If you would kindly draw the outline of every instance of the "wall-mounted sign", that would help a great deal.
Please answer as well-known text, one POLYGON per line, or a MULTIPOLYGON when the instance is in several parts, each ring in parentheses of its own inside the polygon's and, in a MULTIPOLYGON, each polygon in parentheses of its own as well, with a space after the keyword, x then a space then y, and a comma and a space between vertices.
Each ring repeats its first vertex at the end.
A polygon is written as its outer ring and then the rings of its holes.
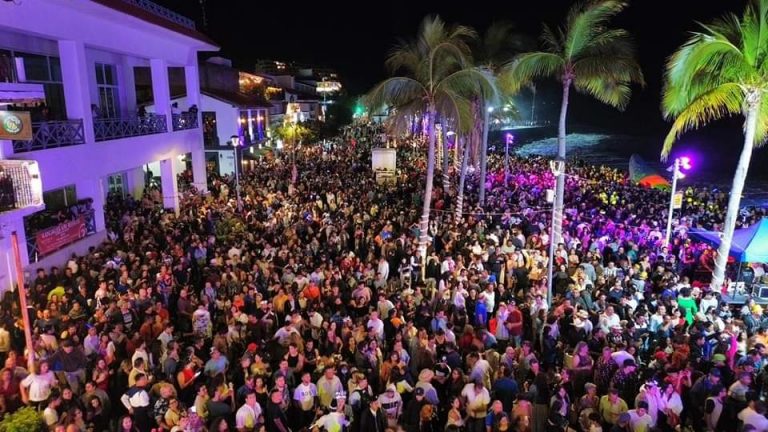
POLYGON ((30 141, 33 137, 30 113, 22 111, 0 111, 0 139, 26 141, 30 141))

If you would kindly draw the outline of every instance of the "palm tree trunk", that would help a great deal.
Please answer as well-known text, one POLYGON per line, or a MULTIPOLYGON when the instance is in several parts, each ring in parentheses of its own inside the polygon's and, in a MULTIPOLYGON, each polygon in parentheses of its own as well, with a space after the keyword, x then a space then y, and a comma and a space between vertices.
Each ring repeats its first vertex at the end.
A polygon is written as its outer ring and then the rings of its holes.
POLYGON ((484 108, 484 114, 483 137, 480 155, 480 168, 479 191, 479 196, 478 203, 481 207, 485 205, 485 193, 487 173, 487 156, 488 146, 489 124, 490 117, 489 106, 484 108))
POLYGON ((449 165, 449 155, 448 140, 446 135, 447 129, 444 125, 442 133, 442 152, 443 156, 442 161, 442 173, 443 193, 447 195, 450 190, 449 165))
MULTIPOLYGON (((455 206, 455 221, 457 225, 461 218, 463 211, 464 188, 466 179, 468 165, 468 161, 470 152, 469 151, 470 147, 466 141, 464 146, 460 172, 460 177, 455 206)), ((457 143, 458 145, 458 138, 457 143)))
MULTIPOLYGON (((562 241, 562 226, 564 201, 565 173, 561 173, 556 180, 555 202, 553 216, 553 231, 550 242, 555 246, 562 241)), ((571 79, 565 79, 563 83, 563 91, 558 129, 558 158, 565 159, 566 155, 566 122, 569 99, 569 92, 571 83, 571 79)))
POLYGON ((710 287, 716 292, 720 291, 725 280, 725 271, 737 219, 739 214, 740 202, 753 151, 754 140, 761 101, 761 97, 759 91, 747 95, 748 109, 744 142, 743 147, 733 179, 723 230, 721 242, 717 254, 710 287))
POLYGON ((427 167, 425 191, 423 201, 423 209, 419 227, 420 231, 419 246, 419 251, 423 260, 426 258, 427 244, 429 240, 428 227, 431 205, 432 191, 433 187, 435 164, 435 143, 436 139, 434 125, 436 113, 434 107, 430 105, 428 108, 428 133, 429 139, 427 161, 427 167))

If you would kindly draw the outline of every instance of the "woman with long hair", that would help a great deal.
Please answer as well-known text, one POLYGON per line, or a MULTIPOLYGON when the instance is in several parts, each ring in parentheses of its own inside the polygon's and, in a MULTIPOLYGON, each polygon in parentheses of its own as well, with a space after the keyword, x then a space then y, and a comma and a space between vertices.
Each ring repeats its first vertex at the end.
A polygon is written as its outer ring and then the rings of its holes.
POLYGON ((117 432, 140 432, 138 428, 134 424, 134 422, 131 416, 128 415, 124 416, 118 421, 117 432))

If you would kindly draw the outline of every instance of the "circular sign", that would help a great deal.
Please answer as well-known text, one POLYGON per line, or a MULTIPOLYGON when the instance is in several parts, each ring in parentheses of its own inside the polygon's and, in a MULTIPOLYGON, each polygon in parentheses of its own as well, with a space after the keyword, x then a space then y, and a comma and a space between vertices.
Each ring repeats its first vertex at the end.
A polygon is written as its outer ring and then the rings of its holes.
POLYGON ((6 114, 3 119, 2 124, 3 129, 8 133, 14 135, 19 134, 23 128, 23 124, 21 118, 14 114, 6 114))

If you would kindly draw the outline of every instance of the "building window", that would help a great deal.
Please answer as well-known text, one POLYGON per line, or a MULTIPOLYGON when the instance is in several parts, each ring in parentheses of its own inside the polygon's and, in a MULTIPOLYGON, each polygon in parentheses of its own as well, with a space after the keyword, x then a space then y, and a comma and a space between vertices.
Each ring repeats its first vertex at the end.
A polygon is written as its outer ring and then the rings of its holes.
POLYGON ((48 191, 43 193, 43 199, 47 211, 58 211, 66 209, 77 202, 77 197, 75 184, 48 191))
POLYGON ((96 76, 99 98, 99 108, 98 112, 99 116, 109 118, 114 118, 118 117, 120 112, 119 103, 119 89, 117 83, 117 77, 115 65, 96 63, 96 76))
POLYGON ((33 116, 33 121, 64 119, 66 115, 60 60, 56 57, 26 53, 0 50, 0 82, 7 81, 11 82, 18 81, 43 84, 48 113, 44 115, 42 107, 34 107, 30 110, 33 116), (21 68, 17 71, 16 59, 21 59, 21 68))
POLYGON ((204 111, 202 114, 203 129, 204 139, 204 145, 208 147, 214 147, 219 145, 216 117, 216 112, 208 112, 204 111))
POLYGON ((108 189, 109 195, 112 195, 120 197, 124 197, 126 193, 125 183, 125 173, 119 173, 108 176, 108 189))

